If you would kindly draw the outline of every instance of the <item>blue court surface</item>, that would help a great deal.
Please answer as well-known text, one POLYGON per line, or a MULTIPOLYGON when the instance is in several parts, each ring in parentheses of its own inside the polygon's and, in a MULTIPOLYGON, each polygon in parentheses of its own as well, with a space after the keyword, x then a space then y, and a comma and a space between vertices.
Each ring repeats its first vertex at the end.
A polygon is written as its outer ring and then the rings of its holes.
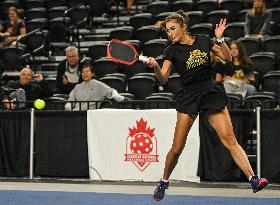
POLYGON ((192 205, 267 205, 265 204, 274 205, 280 205, 280 198, 258 198, 236 197, 228 197, 206 196, 167 195, 165 199, 159 202, 157 202, 152 199, 152 195, 142 194, 120 194, 114 193, 74 192, 67 192, 45 191, 0 191, 0 204, 3 205, 147 205, 151 204, 170 205, 181 205, 185 204, 192 205))

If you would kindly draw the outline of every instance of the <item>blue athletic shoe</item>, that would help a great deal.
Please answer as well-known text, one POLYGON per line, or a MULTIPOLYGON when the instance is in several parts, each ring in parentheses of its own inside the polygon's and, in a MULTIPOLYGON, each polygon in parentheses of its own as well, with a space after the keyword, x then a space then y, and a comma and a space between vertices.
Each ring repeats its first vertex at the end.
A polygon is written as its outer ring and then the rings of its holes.
POLYGON ((169 183, 170 182, 165 182, 162 180, 160 180, 159 185, 158 183, 156 190, 155 188, 154 194, 153 196, 154 200, 159 201, 163 199, 165 195, 165 190, 168 189, 169 183))
POLYGON ((261 190, 266 186, 268 185, 268 181, 264 178, 260 178, 257 176, 252 176, 252 179, 250 180, 251 186, 252 190, 253 188, 253 193, 255 193, 261 190))

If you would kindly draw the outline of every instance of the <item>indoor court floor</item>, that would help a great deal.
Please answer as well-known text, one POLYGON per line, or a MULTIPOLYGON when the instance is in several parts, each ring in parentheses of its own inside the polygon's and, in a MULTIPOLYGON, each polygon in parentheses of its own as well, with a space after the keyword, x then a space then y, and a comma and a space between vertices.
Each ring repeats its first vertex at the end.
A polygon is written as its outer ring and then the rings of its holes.
POLYGON ((149 205, 147 204, 176 205, 186 204, 193 205, 253 205, 262 205, 266 204, 273 205, 280 205, 280 190, 279 186, 270 186, 266 189, 254 194, 245 183, 236 184, 229 186, 226 184, 216 186, 212 184, 205 185, 188 183, 171 183, 170 187, 167 191, 167 195, 162 201, 157 202, 152 199, 152 194, 155 187, 155 183, 136 183, 99 182, 87 183, 73 182, 69 183, 65 182, 56 183, 52 182, 48 182, 44 183, 40 182, 0 182, 0 204, 7 205, 95 205, 149 205))

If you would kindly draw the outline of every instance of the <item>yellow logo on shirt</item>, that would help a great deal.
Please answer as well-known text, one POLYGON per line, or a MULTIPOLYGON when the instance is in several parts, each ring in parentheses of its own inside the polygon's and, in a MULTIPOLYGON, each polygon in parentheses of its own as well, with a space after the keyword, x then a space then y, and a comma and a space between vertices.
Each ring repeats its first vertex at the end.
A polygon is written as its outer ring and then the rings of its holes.
POLYGON ((187 60, 186 64, 186 68, 189 69, 193 68, 206 63, 208 61, 208 57, 206 52, 202 52, 198 49, 195 50, 191 52, 190 53, 189 59, 187 60))
POLYGON ((245 76, 245 75, 242 69, 238 70, 236 70, 233 76, 234 77, 239 79, 243 79, 245 76))

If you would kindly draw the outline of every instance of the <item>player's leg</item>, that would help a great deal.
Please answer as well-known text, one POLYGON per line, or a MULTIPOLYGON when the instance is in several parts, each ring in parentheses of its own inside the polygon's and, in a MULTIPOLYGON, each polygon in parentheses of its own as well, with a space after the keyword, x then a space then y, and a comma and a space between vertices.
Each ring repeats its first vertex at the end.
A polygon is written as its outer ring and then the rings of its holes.
POLYGON ((173 143, 166 157, 165 166, 162 180, 161 180, 156 189, 154 193, 154 199, 158 201, 162 199, 164 199, 163 198, 165 194, 165 189, 167 189, 169 185, 169 184, 168 180, 178 161, 179 157, 183 150, 184 149, 188 133, 196 117, 197 116, 193 116, 183 113, 177 112, 177 119, 174 136, 173 141, 173 143))
POLYGON ((185 146, 187 138, 187 136, 191 128, 196 117, 195 115, 190 115, 183 113, 177 112, 177 120, 174 135, 173 142, 171 147, 166 157, 165 166, 164 170, 163 177, 164 180, 168 180, 170 176, 178 161, 179 157, 183 150, 185 146))
POLYGON ((226 108, 218 112, 212 114, 208 116, 209 121, 212 126, 216 131, 220 139, 223 144, 229 151, 235 162, 251 182, 252 187, 254 192, 256 192, 260 190, 265 186, 268 184, 266 179, 259 179, 259 178, 255 176, 246 154, 242 147, 239 145, 234 134, 231 120, 227 109, 226 108))

